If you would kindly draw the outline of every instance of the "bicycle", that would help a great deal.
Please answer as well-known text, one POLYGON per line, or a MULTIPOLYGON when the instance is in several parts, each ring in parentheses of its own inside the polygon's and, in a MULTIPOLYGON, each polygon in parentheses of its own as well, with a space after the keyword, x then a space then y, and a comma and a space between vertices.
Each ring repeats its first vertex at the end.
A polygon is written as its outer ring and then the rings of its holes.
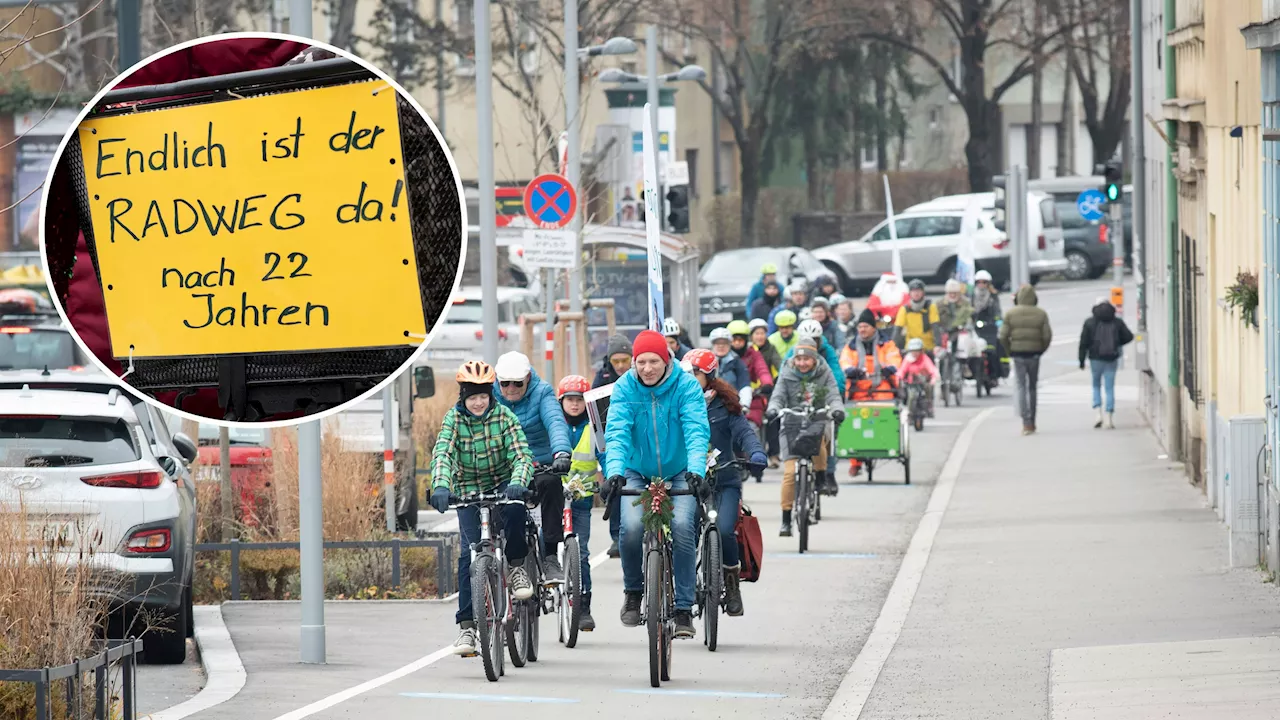
MULTIPOLYGON (((668 523, 658 532, 646 529, 644 535, 644 591, 641 616, 648 632, 650 681, 652 687, 659 687, 661 682, 670 680, 675 623, 674 618, 674 588, 671 529, 668 523)), ((613 490, 621 497, 636 497, 644 493, 644 488, 638 489, 617 488, 613 490)), ((671 497, 695 494, 691 489, 680 490, 668 488, 667 492, 671 497)), ((607 506, 603 519, 607 521, 611 515, 607 506)))
MULTIPOLYGON (((541 514, 537 512, 526 512, 526 539, 529 549, 525 562, 525 568, 535 592, 533 597, 521 602, 523 612, 518 615, 516 631, 508 636, 508 650, 516 667, 522 667, 526 662, 537 662, 539 655, 540 632, 539 623, 541 616, 545 614, 558 613, 561 602, 562 583, 547 584, 543 570, 544 552, 542 542, 541 514)), ((552 474, 549 466, 534 463, 535 485, 539 476, 552 474)), ((527 502, 533 498, 532 493, 525 502, 530 510, 537 505, 527 502)), ((566 501, 565 514, 571 513, 566 501)))
POLYGON ((562 562, 566 580, 556 591, 556 607, 559 623, 559 641, 568 648, 574 648, 577 644, 583 599, 580 546, 577 535, 574 530, 571 504, 581 493, 597 490, 595 480, 584 474, 570 474, 568 483, 564 485, 565 508, 563 514, 564 541, 562 547, 562 562))
POLYGON ((904 387, 909 418, 913 428, 917 431, 922 431, 930 408, 930 401, 928 396, 929 384, 928 378, 920 374, 915 374, 904 387))
POLYGON ((715 473, 732 468, 746 468, 746 463, 739 458, 729 462, 709 465, 706 482, 710 483, 713 491, 709 499, 698 504, 698 515, 699 539, 696 563, 697 583, 695 590, 696 609, 692 616, 702 618, 704 627, 704 643, 712 653, 718 647, 718 618, 724 606, 724 586, 722 544, 718 523, 719 492, 715 479, 715 473))
POLYGON ((940 379, 939 387, 945 405, 949 407, 953 396, 957 407, 961 406, 965 374, 968 363, 968 351, 969 343, 967 330, 956 330, 956 335, 947 337, 942 345, 937 348, 938 355, 937 363, 940 379))
MULTIPOLYGON (((470 494, 462 497, 450 496, 449 507, 455 510, 476 506, 480 515, 480 539, 470 547, 472 560, 470 572, 473 618, 476 623, 481 655, 486 676, 489 681, 495 682, 506 673, 502 648, 504 637, 509 648, 513 645, 513 634, 518 623, 516 605, 523 602, 514 598, 507 584, 508 568, 502 536, 494 537, 491 531, 491 516, 494 508, 510 504, 525 505, 524 501, 507 499, 502 492, 470 494)), ((523 665, 523 659, 518 664, 513 656, 513 663, 518 667, 523 665)))
MULTIPOLYGON (((788 416, 802 419, 805 423, 792 435, 787 437, 788 453, 796 459, 796 486, 793 516, 798 526, 799 544, 799 553, 803 554, 809 548, 809 527, 821 519, 821 497, 818 483, 812 478, 812 457, 818 455, 821 450, 821 440, 828 432, 826 425, 829 411, 825 406, 820 408, 806 406, 799 410, 780 408, 780 419, 788 416), (816 434, 808 431, 814 423, 822 424, 822 431, 816 434)), ((787 423, 783 422, 781 429, 785 431, 787 423)))

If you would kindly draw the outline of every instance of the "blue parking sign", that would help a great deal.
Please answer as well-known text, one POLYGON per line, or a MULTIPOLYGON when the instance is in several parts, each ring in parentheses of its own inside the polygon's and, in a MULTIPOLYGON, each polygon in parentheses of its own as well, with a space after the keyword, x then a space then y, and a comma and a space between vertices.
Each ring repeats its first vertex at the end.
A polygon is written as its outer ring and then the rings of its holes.
POLYGON ((1107 201, 1103 193, 1095 189, 1089 189, 1080 193, 1076 202, 1078 212, 1086 221, 1093 222, 1101 220, 1105 217, 1104 207, 1107 201))

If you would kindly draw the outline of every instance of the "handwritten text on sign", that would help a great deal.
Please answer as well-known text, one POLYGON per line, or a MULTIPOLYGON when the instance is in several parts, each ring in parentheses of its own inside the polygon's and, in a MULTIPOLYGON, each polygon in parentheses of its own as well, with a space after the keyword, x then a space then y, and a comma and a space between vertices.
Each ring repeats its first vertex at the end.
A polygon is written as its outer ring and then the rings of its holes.
POLYGON ((426 331, 407 205, 395 90, 374 81, 254 98, 87 120, 78 127, 113 353, 118 357, 161 357, 390 346, 419 343, 426 331))

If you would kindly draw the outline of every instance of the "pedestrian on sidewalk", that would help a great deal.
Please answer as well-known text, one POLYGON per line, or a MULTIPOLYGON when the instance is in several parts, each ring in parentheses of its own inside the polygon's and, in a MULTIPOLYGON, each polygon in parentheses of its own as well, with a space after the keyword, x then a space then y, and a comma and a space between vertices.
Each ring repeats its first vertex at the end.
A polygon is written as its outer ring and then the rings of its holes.
POLYGON ((1104 422, 1103 391, 1105 385, 1105 416, 1107 428, 1114 429, 1115 390, 1115 379, 1123 347, 1135 338, 1108 298, 1100 296, 1092 309, 1091 315, 1083 324, 1078 353, 1080 370, 1084 370, 1086 357, 1089 361, 1092 374, 1092 406, 1097 415, 1094 427, 1101 428, 1104 422))
POLYGON ((1049 348, 1052 340, 1052 332, 1049 318, 1046 312, 1037 306, 1038 298, 1035 289, 1027 284, 1020 287, 1015 296, 1015 305, 1006 313, 999 331, 999 341, 1008 351, 1013 361, 1016 378, 1016 390, 1017 406, 1023 422, 1023 434, 1028 435, 1036 432, 1036 411, 1038 375, 1041 355, 1049 348))

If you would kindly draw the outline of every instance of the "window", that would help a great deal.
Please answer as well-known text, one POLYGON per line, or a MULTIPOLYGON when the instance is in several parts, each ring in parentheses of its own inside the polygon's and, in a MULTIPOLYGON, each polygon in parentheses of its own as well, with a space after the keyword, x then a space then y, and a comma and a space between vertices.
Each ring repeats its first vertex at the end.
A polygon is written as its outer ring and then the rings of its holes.
MULTIPOLYGON (((934 237, 956 235, 961 233, 961 218, 954 216, 927 216, 914 219, 916 220, 912 228, 912 237, 934 237)), ((904 235, 899 227, 899 236, 904 235)))
POLYGON ((860 150, 860 161, 863 168, 866 169, 876 168, 878 165, 878 155, 876 145, 869 143, 860 150))
POLYGON ((475 9, 474 0, 455 0, 454 10, 455 14, 454 21, 458 46, 461 52, 455 55, 455 73, 459 75, 473 76, 475 72, 474 59, 474 15, 475 9))
POLYGON ((1057 208, 1054 200, 1050 198, 1046 198, 1041 201, 1040 206, 1040 210, 1042 218, 1042 223, 1045 228, 1056 228, 1061 227, 1061 221, 1057 211, 1057 208))
POLYGON ((1079 213, 1075 195, 1057 195, 1055 199, 1056 209, 1063 229, 1078 229, 1088 227, 1093 224, 1083 218, 1079 213))
POLYGON ((929 127, 932 131, 938 129, 941 119, 941 108, 936 106, 929 109, 928 119, 929 127))
POLYGON ((21 468, 62 467, 124 463, 136 461, 140 456, 134 445, 128 425, 123 420, 100 420, 72 417, 40 418, 0 416, 0 467, 21 468))
MULTIPOLYGON (((899 238, 908 237, 913 237, 913 227, 915 222, 914 218, 896 219, 895 224, 896 233, 899 238)), ((886 241, 892 239, 887 221, 886 221, 870 236, 869 240, 875 242, 886 241)))
MULTIPOLYGON (((393 16, 393 25, 392 30, 395 44, 402 48, 412 45, 415 41, 415 34, 412 20, 403 12, 397 10, 393 16)), ((405 74, 409 69, 409 63, 405 62, 403 50, 393 56, 392 74, 398 80, 402 80, 405 74)))
POLYGON ((4 328, 0 333, 0 370, 23 369, 64 369, 78 364, 76 360, 76 346, 70 334, 62 330, 46 330, 21 328, 4 328))
POLYGON ((698 197, 698 149, 685 149, 685 158, 688 168, 688 176, 690 192, 691 197, 698 197))
POLYGON ((732 141, 722 141, 721 146, 721 167, 720 180, 722 187, 720 192, 729 193, 733 191, 733 180, 737 175, 736 164, 735 160, 736 156, 736 144, 732 141))
MULTIPOLYGON (((964 72, 963 53, 960 45, 958 39, 952 38, 952 44, 953 48, 951 74, 952 79, 957 87, 963 87, 964 79, 964 72)), ((954 102, 958 100, 953 94, 949 98, 954 102)))

